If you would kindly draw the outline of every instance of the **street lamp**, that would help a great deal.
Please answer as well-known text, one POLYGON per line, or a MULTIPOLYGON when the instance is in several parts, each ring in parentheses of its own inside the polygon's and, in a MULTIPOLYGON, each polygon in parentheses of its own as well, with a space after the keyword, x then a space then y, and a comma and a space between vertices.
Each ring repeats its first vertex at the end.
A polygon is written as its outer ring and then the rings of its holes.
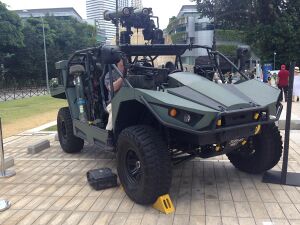
POLYGON ((44 51, 45 65, 46 75, 46 79, 47 91, 49 94, 49 88, 48 73, 47 57, 47 51, 46 44, 45 33, 44 22, 43 17, 41 17, 42 23, 43 39, 44 47, 44 51))
POLYGON ((116 0, 116 18, 117 16, 116 21, 116 44, 118 47, 119 43, 119 39, 120 41, 119 34, 119 23, 118 8, 118 4, 119 4, 118 0, 116 0))
POLYGON ((277 54, 274 50, 274 57, 273 61, 274 65, 274 70, 276 70, 276 54, 277 54))

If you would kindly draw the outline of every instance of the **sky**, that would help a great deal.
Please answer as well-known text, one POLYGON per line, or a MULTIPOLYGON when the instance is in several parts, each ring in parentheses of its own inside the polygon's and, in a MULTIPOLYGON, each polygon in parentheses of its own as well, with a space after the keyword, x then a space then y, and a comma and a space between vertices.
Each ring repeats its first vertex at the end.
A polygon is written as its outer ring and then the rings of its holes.
MULTIPOLYGON (((85 0, 46 0, 48 1, 40 0, 0 0, 1 1, 8 5, 10 10, 25 9, 50 8, 65 7, 74 7, 79 14, 85 19, 86 17, 86 11, 85 0)), ((192 5, 196 3, 189 0, 143 0, 143 7, 152 7, 155 16, 158 16, 160 20, 160 28, 166 28, 168 24, 169 18, 173 16, 177 16, 178 13, 182 5, 192 5)))

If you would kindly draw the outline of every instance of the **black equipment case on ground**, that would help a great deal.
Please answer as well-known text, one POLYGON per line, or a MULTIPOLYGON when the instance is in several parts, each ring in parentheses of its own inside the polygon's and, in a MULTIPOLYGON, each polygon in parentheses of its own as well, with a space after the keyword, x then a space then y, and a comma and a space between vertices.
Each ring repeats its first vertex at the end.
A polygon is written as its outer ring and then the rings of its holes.
POLYGON ((97 169, 91 170, 87 172, 87 179, 90 185, 96 190, 100 190, 117 186, 117 175, 113 173, 112 172, 110 168, 100 168, 102 169, 97 169))

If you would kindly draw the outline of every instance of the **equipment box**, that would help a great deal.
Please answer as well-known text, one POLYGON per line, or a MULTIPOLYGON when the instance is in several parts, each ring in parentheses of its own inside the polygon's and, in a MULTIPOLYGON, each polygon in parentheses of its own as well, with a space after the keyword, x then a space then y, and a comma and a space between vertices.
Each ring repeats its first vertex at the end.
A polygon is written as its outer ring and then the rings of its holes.
POLYGON ((97 169, 91 170, 87 172, 87 179, 90 185, 96 190, 100 190, 117 186, 117 175, 113 173, 112 172, 110 168, 103 168, 101 169, 97 169))

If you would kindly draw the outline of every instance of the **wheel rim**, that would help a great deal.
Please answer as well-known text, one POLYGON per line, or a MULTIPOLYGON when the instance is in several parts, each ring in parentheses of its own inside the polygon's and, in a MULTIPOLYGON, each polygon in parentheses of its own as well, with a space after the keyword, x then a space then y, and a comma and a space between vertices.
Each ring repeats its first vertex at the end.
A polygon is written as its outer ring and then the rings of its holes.
POLYGON ((243 158, 245 159, 249 159, 253 157, 254 157, 257 152, 257 150, 255 145, 256 144, 252 142, 254 141, 253 139, 249 139, 246 145, 241 147, 237 153, 243 158))
POLYGON ((128 180, 131 184, 137 184, 141 181, 142 173, 141 163, 139 158, 137 154, 133 150, 129 150, 127 153, 126 158, 126 173, 128 180))

